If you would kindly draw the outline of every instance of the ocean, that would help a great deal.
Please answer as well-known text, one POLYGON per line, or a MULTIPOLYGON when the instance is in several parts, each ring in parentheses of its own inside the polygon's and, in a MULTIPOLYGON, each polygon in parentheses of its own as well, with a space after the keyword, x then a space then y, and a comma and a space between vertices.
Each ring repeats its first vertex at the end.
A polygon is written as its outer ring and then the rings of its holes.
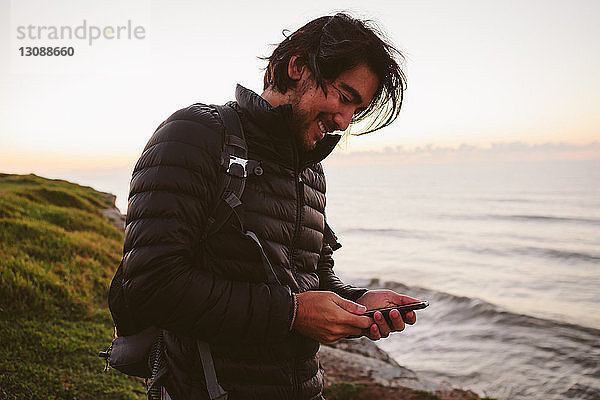
MULTIPOLYGON (((335 253, 335 272, 346 281, 362 286, 386 287, 430 301, 429 308, 417 312, 417 324, 376 343, 400 363, 424 377, 500 399, 600 399, 600 161, 529 162, 446 165, 348 166, 331 164, 326 160, 325 165, 328 181, 327 218, 344 246, 335 253)), ((125 212, 130 171, 115 171, 103 174, 62 177, 117 194, 117 205, 125 212)))
POLYGON ((444 165, 347 166, 325 164, 328 181, 328 220, 344 246, 335 253, 335 271, 347 282, 374 287, 386 287, 430 301, 429 308, 417 312, 418 323, 377 343, 397 361, 422 376, 500 399, 600 399, 600 161, 567 161, 444 165))

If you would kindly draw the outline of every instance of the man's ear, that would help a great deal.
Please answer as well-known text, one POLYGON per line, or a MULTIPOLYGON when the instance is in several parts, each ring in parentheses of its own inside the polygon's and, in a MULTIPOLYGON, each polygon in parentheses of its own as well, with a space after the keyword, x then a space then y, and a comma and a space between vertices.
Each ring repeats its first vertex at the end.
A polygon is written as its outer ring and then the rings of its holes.
POLYGON ((288 66, 288 76, 294 81, 299 81, 305 73, 306 69, 305 64, 301 62, 299 56, 296 55, 291 57, 288 66))

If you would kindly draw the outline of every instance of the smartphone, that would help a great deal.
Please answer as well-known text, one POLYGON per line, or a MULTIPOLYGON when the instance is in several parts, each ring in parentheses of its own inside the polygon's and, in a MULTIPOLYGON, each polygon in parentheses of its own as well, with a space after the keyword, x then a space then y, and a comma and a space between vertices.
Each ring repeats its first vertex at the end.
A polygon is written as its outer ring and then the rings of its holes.
POLYGON ((383 315, 386 322, 391 326, 391 320, 389 316, 390 312, 395 309, 399 311, 403 320, 407 312, 426 308, 430 303, 427 301, 419 301, 402 305, 398 305, 375 309, 368 310, 362 315, 365 315, 373 318, 376 311, 380 311, 383 315))
MULTIPOLYGON (((430 303, 427 301, 419 301, 402 305, 398 305, 375 309, 367 310, 363 315, 373 318, 376 311, 380 311, 388 324, 391 325, 391 321, 389 318, 389 314, 391 310, 397 309, 400 313, 403 318, 407 312, 426 308, 430 303)), ((349 339, 358 338, 363 335, 352 335, 347 337, 349 339)))
POLYGON ((398 305, 375 309, 368 310, 362 315, 373 317, 376 311, 380 311, 383 315, 385 319, 389 322, 389 315, 390 311, 395 309, 399 311, 403 315, 410 311, 422 309, 426 308, 430 303, 427 301, 419 301, 402 305, 398 305))

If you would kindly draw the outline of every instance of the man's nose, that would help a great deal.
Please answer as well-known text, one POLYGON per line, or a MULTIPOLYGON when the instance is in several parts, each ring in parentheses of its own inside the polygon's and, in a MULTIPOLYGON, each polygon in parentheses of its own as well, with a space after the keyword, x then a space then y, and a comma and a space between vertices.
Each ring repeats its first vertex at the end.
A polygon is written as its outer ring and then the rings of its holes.
POLYGON ((334 121, 340 131, 345 131, 349 126, 352 120, 354 113, 353 109, 348 108, 340 112, 335 113, 334 117, 334 121))

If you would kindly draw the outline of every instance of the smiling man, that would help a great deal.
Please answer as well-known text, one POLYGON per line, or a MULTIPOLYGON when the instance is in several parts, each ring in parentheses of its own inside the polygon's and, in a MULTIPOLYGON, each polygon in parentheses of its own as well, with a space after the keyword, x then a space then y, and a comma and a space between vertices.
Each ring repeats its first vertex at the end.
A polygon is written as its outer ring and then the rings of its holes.
POLYGON ((393 123, 400 111, 405 80, 397 60, 401 56, 369 23, 341 14, 315 19, 286 38, 269 57, 264 79, 264 92, 260 95, 238 85, 235 102, 227 103, 238 115, 246 139, 241 142, 224 128, 224 116, 213 107, 199 103, 178 111, 158 127, 135 167, 131 183, 123 259, 111 286, 109 302, 119 336, 134 336, 151 325, 162 329, 151 363, 154 368, 153 381, 165 386, 172 399, 312 399, 322 399, 323 373, 317 355, 319 344, 332 342, 351 335, 365 335, 375 341, 416 321, 414 311, 402 317, 397 310, 391 312, 389 325, 378 311, 373 318, 361 314, 368 309, 414 302, 412 298, 387 290, 366 290, 341 283, 333 271, 333 249, 340 247, 325 218, 325 176, 320 163, 335 147, 341 136, 332 132, 345 130, 353 123, 369 119, 368 133, 393 123), (246 148, 247 158, 240 199, 226 189, 231 176, 228 153, 223 162, 224 144, 246 148), (216 210, 226 202, 232 208, 224 221, 217 222, 216 210))

